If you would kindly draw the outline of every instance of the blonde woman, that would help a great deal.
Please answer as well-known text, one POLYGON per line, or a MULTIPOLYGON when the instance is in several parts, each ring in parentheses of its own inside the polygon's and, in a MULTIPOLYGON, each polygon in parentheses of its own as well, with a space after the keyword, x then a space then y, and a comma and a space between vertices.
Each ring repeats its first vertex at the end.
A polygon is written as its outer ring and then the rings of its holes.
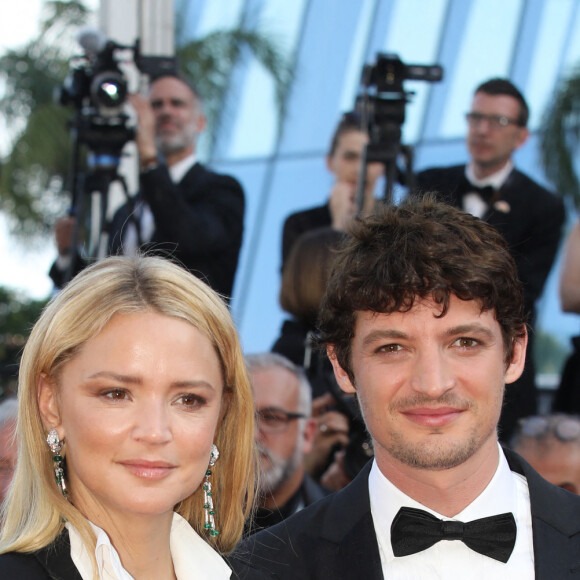
POLYGON ((251 391, 234 325, 220 297, 186 271, 160 258, 109 258, 83 271, 50 303, 35 326, 24 350, 20 370, 18 432, 20 447, 15 476, 3 509, 4 526, 0 536, 0 578, 34 578, 139 580, 229 578, 232 572, 222 557, 238 542, 254 496, 255 463, 253 406, 251 391))

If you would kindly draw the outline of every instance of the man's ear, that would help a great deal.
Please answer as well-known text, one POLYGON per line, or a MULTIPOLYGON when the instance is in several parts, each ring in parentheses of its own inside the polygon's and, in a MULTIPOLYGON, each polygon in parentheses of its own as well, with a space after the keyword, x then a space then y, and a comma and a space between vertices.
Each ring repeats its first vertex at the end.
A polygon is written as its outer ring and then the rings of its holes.
POLYGON ((525 127, 520 127, 520 134, 517 141, 516 149, 519 149, 527 140, 529 136, 529 130, 525 127))
POLYGON ((525 364, 528 338, 527 328, 524 327, 524 335, 515 339, 513 343, 513 349, 512 356, 505 373, 505 383, 510 384, 516 381, 520 377, 523 372, 525 364))
POLYGON ((327 345, 327 355, 333 367, 335 377, 340 388, 346 393, 356 393, 356 389, 352 383, 348 374, 342 367, 338 361, 335 352, 334 345, 327 345))
POLYGON ((206 114, 200 113, 197 118, 196 123, 196 133, 198 134, 204 132, 207 126, 207 119, 205 115, 206 114))
POLYGON ((38 405, 42 421, 45 429, 50 430, 54 428, 58 428, 59 438, 64 439, 65 435, 61 427, 61 418, 58 404, 57 387, 56 382, 45 373, 41 373, 37 386, 37 393, 38 405))
POLYGON ((326 165, 327 170, 332 173, 334 173, 334 169, 333 158, 331 155, 326 155, 325 159, 326 165))

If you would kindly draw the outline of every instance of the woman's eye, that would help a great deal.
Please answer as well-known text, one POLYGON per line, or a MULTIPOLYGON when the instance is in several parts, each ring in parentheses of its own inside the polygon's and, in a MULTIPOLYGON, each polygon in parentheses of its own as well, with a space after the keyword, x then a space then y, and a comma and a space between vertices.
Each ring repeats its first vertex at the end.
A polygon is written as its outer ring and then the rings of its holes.
POLYGON ((196 408, 203 405, 204 401, 202 398, 197 395, 189 394, 184 394, 178 398, 178 402, 186 407, 191 408, 196 408))
POLYGON ((128 395, 126 391, 122 389, 114 389, 108 391, 102 394, 107 398, 113 400, 122 400, 128 398, 128 395))

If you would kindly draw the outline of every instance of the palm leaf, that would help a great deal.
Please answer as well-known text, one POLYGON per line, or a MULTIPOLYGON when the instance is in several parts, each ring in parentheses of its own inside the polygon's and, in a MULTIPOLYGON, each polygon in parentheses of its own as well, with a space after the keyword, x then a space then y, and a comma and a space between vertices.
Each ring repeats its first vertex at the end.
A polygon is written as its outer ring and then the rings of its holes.
POLYGON ((556 92, 554 100, 544 115, 540 130, 540 146, 541 158, 547 177, 554 185, 559 194, 565 198, 570 198, 576 206, 580 207, 580 185, 574 161, 578 152, 580 140, 580 67, 569 78, 562 83, 556 92))
POLYGON ((279 120, 284 119, 286 97, 294 76, 289 61, 284 57, 274 41, 262 33, 237 28, 232 30, 212 32, 200 38, 184 43, 178 47, 176 53, 182 70, 192 79, 205 104, 205 110, 208 120, 208 131, 212 148, 224 120, 224 102, 229 89, 232 71, 241 59, 247 49, 267 71, 275 82, 276 100, 279 120))
MULTIPOLYGON (((9 51, 0 58, 0 80, 6 88, 0 102, 0 114, 4 116, 10 132, 15 136, 11 153, 3 164, 0 176, 0 209, 8 215, 12 233, 29 242, 48 232, 55 217, 61 213, 69 201, 62 191, 64 182, 70 168, 71 144, 67 129, 67 120, 74 113, 54 104, 54 92, 60 88, 69 69, 69 60, 76 50, 72 35, 79 25, 84 23, 89 12, 79 0, 45 2, 41 34, 21 49, 9 51)), ((186 1, 182 6, 183 17, 177 17, 178 56, 185 73, 195 80, 198 90, 205 101, 210 148, 215 144, 215 138, 224 120, 224 102, 230 88, 230 80, 233 69, 247 53, 253 54, 274 79, 280 122, 283 118, 287 92, 292 80, 292 69, 274 41, 264 33, 248 30, 244 26, 228 31, 217 31, 195 40, 183 41, 183 29, 178 28, 185 23, 186 1)))

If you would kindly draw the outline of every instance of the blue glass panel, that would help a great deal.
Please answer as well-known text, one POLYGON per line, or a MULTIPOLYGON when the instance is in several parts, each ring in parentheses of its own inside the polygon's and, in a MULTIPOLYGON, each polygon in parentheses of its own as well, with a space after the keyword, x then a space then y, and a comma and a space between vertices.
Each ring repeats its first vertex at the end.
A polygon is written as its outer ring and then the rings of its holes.
MULTIPOLYGON (((276 108, 274 84, 272 78, 255 58, 252 58, 242 84, 237 90, 239 102, 229 145, 228 157, 234 158, 269 155, 276 145, 278 116, 276 108)), ((283 51, 287 57, 291 57, 298 39, 306 0, 295 0, 291 2, 280 2, 276 0, 268 0, 259 19, 260 25, 259 30, 275 41, 279 49, 283 51)))
POLYGON ((368 39, 373 22, 373 18, 376 8, 377 0, 363 0, 361 3, 361 9, 348 60, 345 67, 345 74, 340 103, 340 111, 348 111, 353 109, 360 84, 362 68, 365 63, 368 39))
MULTIPOLYGON (((255 262, 253 266, 253 273, 244 292, 245 296, 239 296, 242 288, 238 286, 245 272, 239 271, 234 302, 234 314, 239 327, 245 349, 250 353, 269 349, 276 338, 280 329, 283 314, 278 305, 278 297, 280 281, 281 244, 282 228, 285 219, 292 212, 324 203, 332 183, 332 178, 325 169, 323 156, 305 158, 282 160, 278 162, 271 189, 272 195, 265 208, 264 221, 260 224, 249 224, 249 228, 260 227, 260 243, 251 257, 255 262), (240 303, 241 297, 245 303, 240 303)), ((248 231, 246 241, 252 235, 253 231, 248 231)))
POLYGON ((216 30, 235 28, 240 23, 240 18, 244 3, 244 0, 213 0, 205 3, 204 9, 200 17, 196 32, 196 36, 202 36, 216 30))
POLYGON ((575 7, 575 18, 572 20, 570 34, 570 41, 568 47, 567 54, 565 55, 564 68, 564 74, 567 75, 571 73, 574 68, 580 65, 580 10, 577 1, 575 7))
POLYGON ((450 86, 440 130, 441 137, 459 136, 465 133, 464 113, 468 110, 474 88, 482 82, 492 77, 501 76, 509 76, 513 49, 517 34, 522 6, 521 0, 473 0, 465 29, 456 31, 459 39, 457 43, 458 59, 454 70, 450 72, 450 86))
POLYGON ((342 100, 342 92, 345 81, 345 70, 344 63, 348 62, 361 10, 361 3, 349 0, 309 0, 305 27, 303 31, 303 38, 299 47, 298 64, 281 146, 283 152, 321 151, 327 147, 327 137, 338 119, 342 100))
MULTIPOLYGON (((397 0, 389 24, 384 44, 383 51, 397 54, 405 64, 425 64, 429 65, 437 63, 441 35, 443 28, 448 0, 431 0, 427 3, 423 0, 397 0)), ((405 123, 403 127, 403 142, 410 143, 419 140, 422 121, 426 103, 430 88, 429 83, 417 81, 407 81, 404 86, 405 90, 415 92, 412 102, 407 106, 405 123)))
POLYGON ((561 53, 572 14, 574 0, 560 0, 544 2, 543 12, 541 16, 540 27, 534 45, 534 52, 531 59, 530 76, 524 92, 530 108, 530 128, 533 129, 537 127, 553 90, 558 75, 561 53))

